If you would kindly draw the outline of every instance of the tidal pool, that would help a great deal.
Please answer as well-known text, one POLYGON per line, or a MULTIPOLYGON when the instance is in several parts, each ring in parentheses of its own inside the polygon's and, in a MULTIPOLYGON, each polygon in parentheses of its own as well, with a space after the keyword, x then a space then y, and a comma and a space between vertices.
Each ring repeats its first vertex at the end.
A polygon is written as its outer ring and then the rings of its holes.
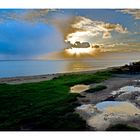
POLYGON ((97 103, 96 106, 99 110, 103 111, 107 108, 112 106, 113 107, 120 105, 122 102, 118 101, 105 101, 103 102, 97 103))
POLYGON ((125 114, 123 113, 130 115, 134 115, 138 113, 139 115, 140 113, 140 109, 136 107, 136 106, 129 102, 125 101, 106 101, 96 104, 96 106, 98 110, 110 113, 121 113, 125 114))
POLYGON ((111 92, 112 95, 121 94, 130 94, 136 92, 140 92, 140 87, 130 86, 125 86, 123 87, 118 90, 111 92))
POLYGON ((125 101, 105 101, 103 102, 98 103, 95 105, 91 104, 83 105, 79 107, 77 107, 77 111, 81 116, 82 117, 86 120, 87 124, 96 130, 104 130, 108 128, 111 125, 119 123, 126 123, 126 124, 133 120, 138 119, 140 120, 140 109, 138 108, 133 104, 129 102, 125 101))
POLYGON ((90 85, 80 84, 79 85, 75 85, 71 87, 70 88, 70 93, 80 93, 85 91, 89 89, 90 87, 90 85))

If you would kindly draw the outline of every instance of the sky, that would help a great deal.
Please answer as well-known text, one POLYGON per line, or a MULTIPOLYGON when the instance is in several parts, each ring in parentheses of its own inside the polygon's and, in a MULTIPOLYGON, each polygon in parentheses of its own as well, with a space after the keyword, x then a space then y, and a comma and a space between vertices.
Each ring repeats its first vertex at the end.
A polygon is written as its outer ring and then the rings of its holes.
MULTIPOLYGON (((27 10, 11 9, 1 9, 0 12, 0 60, 10 60, 33 59, 54 59, 52 58, 60 59, 64 59, 69 56, 64 53, 67 48, 75 47, 75 42, 81 42, 79 43, 88 42, 94 49, 94 51, 90 51, 93 53, 87 53, 84 58, 89 56, 93 57, 98 56, 103 53, 111 53, 118 52, 116 53, 129 52, 140 52, 140 10, 136 9, 73 9, 33 9, 27 10)), ((75 54, 70 57, 75 58, 75 54)), ((87 52, 91 50, 89 49, 87 52)))

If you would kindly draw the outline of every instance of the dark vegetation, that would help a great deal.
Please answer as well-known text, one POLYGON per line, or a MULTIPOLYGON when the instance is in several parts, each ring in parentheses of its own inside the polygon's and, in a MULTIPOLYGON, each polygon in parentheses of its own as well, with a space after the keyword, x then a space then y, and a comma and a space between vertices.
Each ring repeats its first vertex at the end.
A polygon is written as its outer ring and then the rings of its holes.
POLYGON ((126 65, 119 67, 113 68, 110 72, 116 73, 119 74, 140 74, 140 60, 139 62, 135 62, 128 64, 130 65, 126 65))
POLYGON ((107 88, 107 86, 103 85, 98 85, 95 87, 91 88, 85 92, 93 92, 91 93, 95 92, 100 91, 107 88))
POLYGON ((123 124, 117 124, 112 126, 111 126, 106 130, 109 131, 138 131, 140 130, 134 127, 123 124))
POLYGON ((40 82, 36 83, 29 83, 16 85, 0 84, 0 130, 58 130, 56 131, 65 130, 86 130, 86 123, 80 118, 78 114, 74 113, 74 108, 79 105, 77 103, 77 98, 80 94, 75 94, 69 93, 69 88, 74 85, 82 83, 86 84, 91 83, 98 83, 111 77, 111 74, 108 72, 98 72, 94 74, 74 74, 64 75, 49 81, 40 82))

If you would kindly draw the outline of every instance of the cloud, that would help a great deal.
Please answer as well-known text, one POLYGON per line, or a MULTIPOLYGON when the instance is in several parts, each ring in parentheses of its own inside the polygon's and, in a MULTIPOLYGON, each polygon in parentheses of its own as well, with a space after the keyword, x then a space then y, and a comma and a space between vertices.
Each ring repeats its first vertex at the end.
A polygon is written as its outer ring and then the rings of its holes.
POLYGON ((118 57, 123 57, 123 55, 127 56, 128 52, 130 56, 134 56, 135 54, 140 52, 140 44, 139 42, 135 43, 131 43, 123 42, 117 43, 101 44, 90 44, 87 42, 77 42, 73 44, 69 44, 71 43, 69 42, 66 43, 67 48, 64 50, 61 51, 62 52, 56 52, 48 53, 44 55, 39 56, 38 59, 50 59, 54 60, 61 59, 76 59, 93 58, 99 58, 106 54, 106 57, 108 57, 108 53, 110 56, 112 53, 112 57, 114 57, 114 54, 122 54, 118 56, 115 56, 119 58, 119 59, 123 59, 118 57), (89 52, 88 49, 87 49, 87 53, 85 50, 85 53, 81 53, 80 55, 76 55, 76 54, 73 49, 73 54, 66 51, 64 51, 67 49, 78 48, 89 48, 88 45, 92 46, 89 52), (130 52, 134 54, 132 55, 130 55, 130 52), (87 47, 85 45, 86 43, 87 47), (93 47, 93 52, 92 50, 93 47), (133 53, 134 52, 136 53, 133 53))
POLYGON ((50 9, 40 9, 36 10, 36 9, 25 10, 21 10, 17 9, 19 10, 0 10, 0 22, 3 22, 7 20, 14 20, 27 21, 32 23, 33 22, 39 22, 37 21, 47 22, 47 17, 49 12, 52 12, 56 10, 50 9))
MULTIPOLYGON (((24 55, 27 53, 30 57, 32 54, 32 57, 45 54, 45 58, 47 53, 51 53, 54 51, 63 51, 63 49, 67 47, 67 43, 69 40, 72 46, 76 41, 80 41, 82 47, 82 42, 96 43, 91 45, 97 50, 98 50, 98 54, 102 52, 124 51, 129 49, 133 50, 137 50, 139 44, 113 44, 113 43, 125 41, 127 38, 120 36, 116 39, 116 35, 113 39, 114 32, 119 34, 123 34, 130 33, 127 29, 120 24, 115 24, 107 22, 95 20, 86 17, 80 16, 75 16, 75 14, 70 14, 58 12, 50 13, 55 11, 54 10, 48 9, 39 9, 37 10, 0 10, 0 22, 6 21, 6 20, 10 21, 9 32, 5 35, 1 33, 0 38, 4 36, 7 38, 8 35, 11 39, 12 36, 18 37, 19 44, 18 45, 16 39, 12 39, 12 43, 10 38, 9 40, 12 45, 13 43, 13 48, 8 44, 1 45, 1 49, 4 45, 8 50, 5 49, 5 54, 9 51, 9 53, 13 52, 16 54, 10 54, 11 56, 19 54, 21 57, 22 53, 24 55), (23 27, 21 21, 30 23, 41 23, 41 27, 40 24, 36 30, 37 25, 30 27, 30 24, 27 24, 29 27, 28 31, 24 29, 26 34, 22 30, 23 27), (20 26, 17 31, 21 31, 21 38, 19 34, 14 34, 17 29, 17 25, 12 28, 13 31, 10 31, 13 23, 14 24, 13 20, 20 21, 18 23, 20 26), (29 33, 32 41, 27 42, 28 38, 29 33), (53 27, 57 32, 52 32, 53 27), (39 33, 40 27, 43 29, 39 33), (35 34, 38 34, 38 36, 34 37, 35 34), (22 51, 17 53, 17 50, 22 51), (22 47, 25 48, 23 52, 22 47), (48 31, 48 25, 50 29, 48 31), (34 30, 35 32, 30 34, 34 30), (105 40, 109 38, 111 40, 105 40), (52 45, 49 44, 51 41, 52 45), (66 41, 64 45, 64 41, 66 41), (14 49, 16 50, 9 50, 14 49), (10 34, 13 33, 13 35, 10 34), (62 37, 63 34, 63 39, 62 37)), ((133 10, 122 10, 122 12, 127 13, 134 15, 139 15, 133 10)), ((55 56, 61 56, 62 58, 67 57, 71 57, 61 52, 55 56)), ((135 32, 135 35, 139 34, 139 32, 135 32)), ((4 57, 1 53, 0 57, 4 57)), ((8 25, 7 23, 2 25, 8 25)), ((97 53, 94 51, 94 55, 97 53)), ((81 58, 83 57, 82 54, 81 58)))
POLYGON ((132 42, 119 42, 121 43, 117 42, 119 43, 113 43, 107 44, 102 46, 102 52, 120 52, 118 53, 123 52, 140 52, 140 43, 138 42, 130 43, 132 42))
POLYGON ((71 24, 71 30, 73 29, 74 31, 67 34, 66 39, 66 41, 71 41, 69 42, 73 43, 77 41, 79 41, 83 38, 93 37, 97 36, 102 35, 102 38, 111 38, 111 32, 114 31, 120 33, 126 33, 128 32, 127 28, 122 27, 122 25, 118 24, 106 23, 102 21, 91 20, 91 19, 79 16, 74 18, 76 19, 75 20, 73 24, 71 24))
POLYGON ((136 20, 139 20, 140 18, 140 9, 123 9, 125 10, 120 10, 121 12, 125 14, 129 14, 133 16, 136 20))
POLYGON ((57 10, 51 9, 37 9, 39 10, 33 9, 34 10, 29 9, 31 10, 0 10, 0 22, 7 20, 13 20, 26 21, 32 23, 41 22, 47 24, 49 23, 57 27, 61 32, 65 41, 70 41, 73 43, 76 41, 88 41, 88 39, 93 37, 100 36, 105 39, 113 37, 111 32, 113 31, 121 33, 127 33, 127 29, 122 27, 122 25, 118 24, 106 23, 102 21, 91 20, 91 19, 80 16, 64 15, 66 14, 61 13, 61 19, 60 17, 60 13, 58 12, 52 16, 51 15, 51 19, 48 15, 50 12, 54 12, 57 10))
POLYGON ((104 32, 103 34, 103 38, 111 38, 111 33, 109 32, 104 32))
POLYGON ((82 43, 78 41, 77 41, 73 44, 72 44, 69 42, 67 42, 68 48, 72 48, 70 47, 77 48, 86 48, 90 47, 90 43, 88 42, 82 42, 82 43))

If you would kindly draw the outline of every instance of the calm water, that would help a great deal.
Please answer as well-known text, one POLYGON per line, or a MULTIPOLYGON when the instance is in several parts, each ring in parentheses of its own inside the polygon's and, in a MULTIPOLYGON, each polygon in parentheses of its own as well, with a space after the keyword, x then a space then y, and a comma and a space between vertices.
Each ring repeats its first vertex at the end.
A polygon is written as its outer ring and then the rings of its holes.
MULTIPOLYGON (((92 59, 88 60, 66 60, 68 61, 62 60, 55 60, 37 61, 0 61, 0 77, 6 77, 25 76, 33 75, 50 74, 57 73, 68 72, 85 71, 90 70, 94 70, 109 67, 115 66, 122 65, 129 63, 131 61, 137 61, 134 59, 135 60, 129 59, 92 59)), ((136 59, 139 60, 140 60, 140 59, 136 59)))

